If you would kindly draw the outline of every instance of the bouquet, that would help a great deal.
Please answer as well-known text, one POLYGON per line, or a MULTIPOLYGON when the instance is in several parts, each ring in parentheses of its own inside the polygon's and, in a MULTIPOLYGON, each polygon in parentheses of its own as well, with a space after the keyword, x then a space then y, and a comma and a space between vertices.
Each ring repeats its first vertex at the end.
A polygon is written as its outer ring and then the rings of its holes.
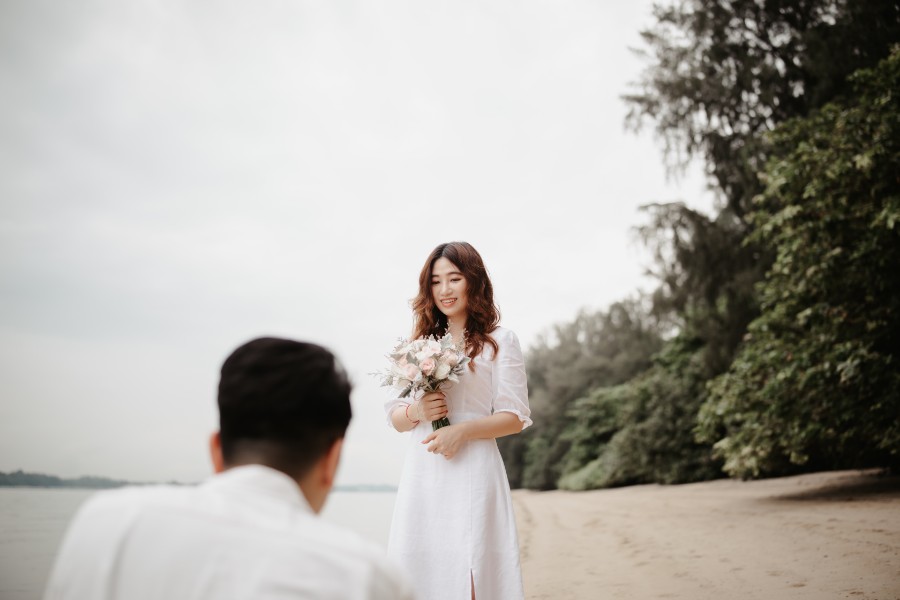
MULTIPOLYGON (((402 338, 389 355, 390 367, 386 370, 372 374, 382 379, 381 386, 393 388, 401 392, 399 398, 405 398, 420 391, 425 393, 437 391, 447 381, 458 382, 459 375, 463 373, 464 367, 471 360, 454 343, 449 332, 439 339, 431 336, 410 341, 402 338)), ((449 425, 449 420, 445 417, 432 422, 433 431, 449 425)))

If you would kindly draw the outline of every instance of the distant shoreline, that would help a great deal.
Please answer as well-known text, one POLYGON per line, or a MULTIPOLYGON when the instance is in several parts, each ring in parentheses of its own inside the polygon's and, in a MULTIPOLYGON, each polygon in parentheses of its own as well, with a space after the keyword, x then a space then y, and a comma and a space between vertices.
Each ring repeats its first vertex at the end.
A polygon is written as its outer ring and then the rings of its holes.
MULTIPOLYGON (((137 482, 93 476, 83 476, 76 478, 62 478, 58 476, 39 473, 32 473, 19 470, 12 472, 0 472, 0 488, 19 488, 88 489, 98 490, 119 488, 127 486, 165 485, 196 485, 196 482, 180 482, 176 481, 160 482, 137 482)), ((334 490, 340 492, 366 492, 393 493, 397 490, 396 486, 385 484, 356 484, 354 485, 336 485, 334 490)))
MULTIPOLYGON (((93 476, 83 476, 75 478, 62 478, 58 476, 39 473, 32 473, 18 470, 13 472, 0 472, 0 487, 62 488, 77 489, 111 489, 135 485, 154 485, 158 482, 136 482, 93 476)), ((192 485, 174 481, 165 483, 175 485, 192 485)))

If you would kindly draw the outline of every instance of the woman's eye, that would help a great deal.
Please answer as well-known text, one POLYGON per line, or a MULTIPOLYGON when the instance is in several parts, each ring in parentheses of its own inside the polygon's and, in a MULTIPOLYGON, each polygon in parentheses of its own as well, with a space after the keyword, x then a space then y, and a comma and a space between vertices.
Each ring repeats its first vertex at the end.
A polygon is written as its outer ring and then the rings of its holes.
POLYGON ((437 281, 433 281, 432 280, 431 285, 435 286, 433 285, 437 285, 440 283, 437 281))

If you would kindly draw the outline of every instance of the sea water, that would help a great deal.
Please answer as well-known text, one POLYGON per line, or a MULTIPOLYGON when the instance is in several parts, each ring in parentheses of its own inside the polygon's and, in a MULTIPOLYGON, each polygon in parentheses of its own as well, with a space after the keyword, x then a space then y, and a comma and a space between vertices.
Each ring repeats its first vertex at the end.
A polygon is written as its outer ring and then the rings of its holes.
MULTIPOLYGON (((0 600, 35 600, 41 597, 59 545, 70 520, 80 505, 96 491, 90 490, 39 488, 0 488, 0 600)), ((382 546, 386 546, 395 496, 393 492, 376 492, 336 491, 330 495, 322 514, 323 518, 356 531, 362 536, 382 546)))

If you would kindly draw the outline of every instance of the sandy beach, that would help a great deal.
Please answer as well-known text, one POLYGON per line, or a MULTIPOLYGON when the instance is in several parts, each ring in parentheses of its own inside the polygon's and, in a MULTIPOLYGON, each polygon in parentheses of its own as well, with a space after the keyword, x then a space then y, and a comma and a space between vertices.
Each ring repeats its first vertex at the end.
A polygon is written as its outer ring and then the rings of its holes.
POLYGON ((900 477, 884 477, 873 471, 842 471, 747 482, 726 480, 676 486, 648 485, 589 492, 514 492, 527 599, 584 600, 677 598, 695 600, 757 599, 761 600, 816 599, 900 600, 900 477))

